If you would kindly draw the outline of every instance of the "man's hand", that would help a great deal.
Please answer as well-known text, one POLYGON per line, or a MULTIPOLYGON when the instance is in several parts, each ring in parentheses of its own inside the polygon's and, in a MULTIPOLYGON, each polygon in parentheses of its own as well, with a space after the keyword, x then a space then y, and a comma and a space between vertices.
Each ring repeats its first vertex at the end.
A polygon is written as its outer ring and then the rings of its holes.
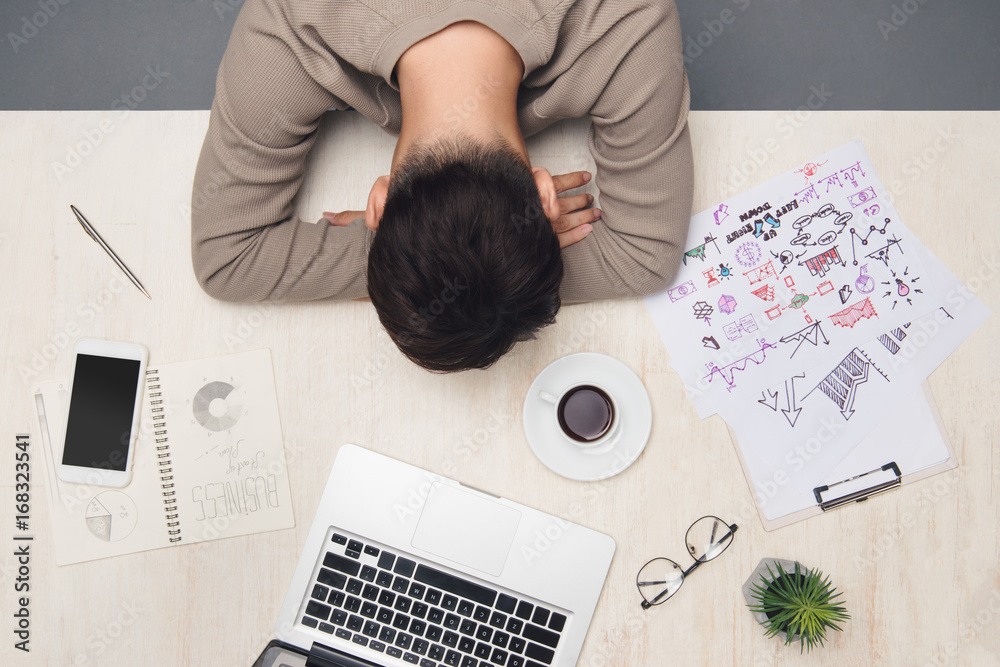
MULTIPOLYGON (((585 238, 593 230, 592 223, 600 218, 602 213, 599 209, 589 208, 593 202, 593 197, 587 193, 568 196, 558 196, 557 216, 548 215, 559 241, 560 248, 564 248, 585 238)), ((591 175, 584 170, 562 175, 551 176, 557 194, 583 186, 591 180, 591 175)))

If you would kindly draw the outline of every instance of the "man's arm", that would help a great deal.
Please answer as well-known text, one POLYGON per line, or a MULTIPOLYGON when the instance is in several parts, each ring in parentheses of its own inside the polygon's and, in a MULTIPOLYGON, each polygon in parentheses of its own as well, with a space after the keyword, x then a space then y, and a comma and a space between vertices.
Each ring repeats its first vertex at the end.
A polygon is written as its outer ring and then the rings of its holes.
POLYGON ((565 273, 561 295, 564 303, 649 294, 663 290, 672 281, 680 261, 690 220, 693 191, 693 164, 687 122, 689 91, 683 67, 679 23, 675 5, 663 2, 637 11, 635 16, 612 27, 610 31, 631 30, 634 38, 632 47, 616 67, 591 111, 590 149, 597 167, 596 180, 599 189, 602 220, 585 239, 563 250, 565 273), (652 20, 641 15, 647 11, 659 15, 652 20))
POLYGON ((371 233, 360 220, 346 226, 332 226, 325 219, 314 225, 296 218, 291 204, 303 180, 305 159, 313 143, 320 116, 338 100, 306 71, 302 58, 309 57, 313 67, 320 56, 300 42, 279 10, 264 0, 249 0, 239 15, 219 71, 209 127, 196 170, 192 199, 192 255, 195 274, 205 291, 217 298, 230 301, 301 300, 328 298, 354 298, 366 295, 366 265, 371 233))

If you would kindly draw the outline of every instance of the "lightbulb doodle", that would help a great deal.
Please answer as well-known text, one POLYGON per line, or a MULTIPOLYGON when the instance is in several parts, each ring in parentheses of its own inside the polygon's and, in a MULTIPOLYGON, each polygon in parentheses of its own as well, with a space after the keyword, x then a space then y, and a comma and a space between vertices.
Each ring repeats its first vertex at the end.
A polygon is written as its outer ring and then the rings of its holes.
POLYGON ((892 297, 892 309, 894 310, 899 301, 905 300, 908 305, 913 305, 912 297, 916 294, 922 294, 924 290, 914 287, 920 276, 908 278, 909 267, 907 265, 900 277, 895 271, 891 270, 894 282, 887 281, 883 281, 882 284, 890 287, 883 296, 883 298, 892 297))

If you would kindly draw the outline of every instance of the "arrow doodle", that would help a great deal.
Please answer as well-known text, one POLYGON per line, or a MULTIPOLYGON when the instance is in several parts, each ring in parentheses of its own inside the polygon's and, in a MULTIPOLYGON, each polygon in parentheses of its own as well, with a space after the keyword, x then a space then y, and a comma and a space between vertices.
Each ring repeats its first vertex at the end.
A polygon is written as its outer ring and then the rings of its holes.
POLYGON ((779 392, 772 392, 768 390, 762 390, 762 398, 757 401, 759 403, 769 408, 773 411, 777 412, 777 401, 779 392))
POLYGON ((784 383, 785 387, 786 401, 789 408, 781 410, 788 421, 790 427, 794 427, 802 408, 796 406, 794 379, 798 378, 805 379, 805 374, 792 377, 784 383))

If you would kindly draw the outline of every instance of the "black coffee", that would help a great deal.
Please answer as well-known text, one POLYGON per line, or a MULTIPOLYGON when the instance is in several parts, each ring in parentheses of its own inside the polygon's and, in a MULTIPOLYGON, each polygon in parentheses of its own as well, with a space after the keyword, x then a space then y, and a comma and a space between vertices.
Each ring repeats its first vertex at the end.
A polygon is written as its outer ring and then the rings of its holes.
POLYGON ((610 428, 614 419, 614 409, 611 400, 603 390, 589 385, 580 385, 566 392, 558 405, 557 414, 560 426, 569 437, 581 442, 592 442, 603 436, 610 428))

